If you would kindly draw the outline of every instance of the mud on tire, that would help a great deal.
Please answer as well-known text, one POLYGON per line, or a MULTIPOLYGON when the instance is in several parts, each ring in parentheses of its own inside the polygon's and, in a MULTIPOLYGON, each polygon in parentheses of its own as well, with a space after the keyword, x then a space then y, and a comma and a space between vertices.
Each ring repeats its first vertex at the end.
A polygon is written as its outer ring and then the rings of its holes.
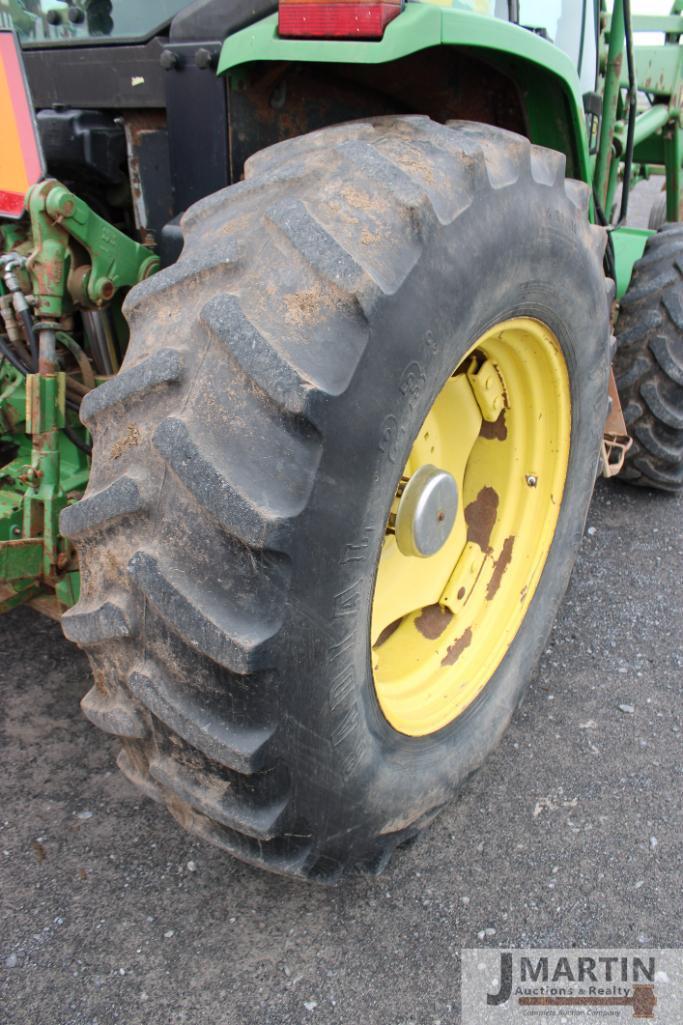
POLYGON ((196 204, 183 218, 185 247, 178 263, 134 289, 125 304, 132 338, 121 374, 83 400, 83 418, 94 434, 93 471, 84 500, 63 512, 62 529, 80 549, 82 600, 64 618, 64 633, 88 651, 96 682, 82 706, 93 723, 123 740, 118 764, 129 779, 167 806, 183 826, 248 862, 296 876, 332 882, 353 868, 381 870, 394 848, 428 822, 499 740, 539 656, 568 580, 590 498, 606 402, 608 291, 602 272, 603 230, 588 225, 588 188, 564 179, 564 157, 502 130, 468 123, 441 126, 424 117, 398 117, 341 125, 277 145, 250 158, 245 181, 196 204), (374 697, 369 652, 370 603, 389 495, 427 408, 473 339, 503 316, 542 316, 566 351, 574 409, 569 475, 556 535, 536 597, 512 648, 473 708, 438 735, 409 739, 388 727, 374 697))

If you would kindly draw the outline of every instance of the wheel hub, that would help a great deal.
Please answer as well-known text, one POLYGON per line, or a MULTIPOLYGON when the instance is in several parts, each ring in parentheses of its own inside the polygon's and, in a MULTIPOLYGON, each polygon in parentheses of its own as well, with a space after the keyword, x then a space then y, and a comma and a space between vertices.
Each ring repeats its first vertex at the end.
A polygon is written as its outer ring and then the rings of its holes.
POLYGON ((420 467, 411 477, 403 489, 400 498, 395 521, 396 544, 399 550, 405 556, 429 557, 437 553, 446 542, 454 525, 458 508, 458 487, 452 474, 429 464, 420 467))
POLYGON ((540 578, 555 533, 567 470, 571 424, 571 401, 567 368, 558 339, 545 324, 530 318, 515 318, 492 327, 472 346, 443 386, 416 437, 392 502, 377 573, 373 602, 371 637, 375 691, 384 716, 398 732, 422 737, 448 725, 476 700, 502 660, 521 625, 540 578))

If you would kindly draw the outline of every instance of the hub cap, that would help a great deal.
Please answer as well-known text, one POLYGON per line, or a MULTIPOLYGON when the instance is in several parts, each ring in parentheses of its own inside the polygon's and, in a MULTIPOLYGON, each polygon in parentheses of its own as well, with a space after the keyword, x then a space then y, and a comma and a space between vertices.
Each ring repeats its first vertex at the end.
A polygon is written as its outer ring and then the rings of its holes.
POLYGON ((397 547, 403 555, 425 557, 433 556, 446 542, 454 525, 457 512, 458 500, 457 484, 452 475, 431 465, 423 465, 407 480, 400 496, 394 526, 397 547))

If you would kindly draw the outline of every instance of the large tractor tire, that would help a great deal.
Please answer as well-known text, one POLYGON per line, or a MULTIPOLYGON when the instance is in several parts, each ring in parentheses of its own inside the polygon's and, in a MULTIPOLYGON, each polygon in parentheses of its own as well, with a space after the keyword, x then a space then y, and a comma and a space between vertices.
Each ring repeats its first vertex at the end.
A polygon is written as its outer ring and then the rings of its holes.
POLYGON ((331 882, 352 869, 381 870, 394 848, 427 823, 498 743, 542 650, 570 576, 594 482, 607 398, 609 288, 602 271, 604 232, 588 223, 588 188, 564 179, 564 158, 505 131, 466 122, 445 127, 418 115, 337 126, 276 145, 249 160, 245 181, 196 204, 183 218, 185 247, 178 263, 137 287, 125 303, 132 339, 121 373, 85 398, 82 409, 94 439, 92 477, 84 500, 63 513, 63 530, 79 545, 82 599, 64 618, 65 635, 87 649, 96 683, 84 700, 85 715, 124 741, 118 763, 128 778, 166 805, 183 826, 248 862, 289 875, 331 882))
POLYGON ((631 484, 673 492, 683 488, 683 224, 674 223, 665 226, 648 240, 643 257, 635 264, 630 286, 622 301, 616 329, 617 347, 614 364, 615 376, 628 430, 633 439, 620 476, 631 484))
MULTIPOLYGON (((667 222, 667 200, 666 187, 664 186, 659 194, 654 201, 650 209, 648 221, 648 229, 656 231, 663 227, 667 222)), ((679 220, 683 220, 683 198, 679 204, 679 220)))
POLYGON ((666 192, 664 189, 655 199, 650 209, 648 220, 648 229, 656 231, 660 229, 666 222, 666 209, 667 205, 666 200, 666 192))

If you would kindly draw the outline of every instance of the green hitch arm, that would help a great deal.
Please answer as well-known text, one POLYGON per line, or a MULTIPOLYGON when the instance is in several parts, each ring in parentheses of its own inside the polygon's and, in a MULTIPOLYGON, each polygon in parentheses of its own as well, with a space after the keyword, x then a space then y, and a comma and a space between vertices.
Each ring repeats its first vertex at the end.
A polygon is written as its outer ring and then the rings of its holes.
POLYGON ((31 187, 27 203, 35 246, 28 262, 28 268, 35 282, 36 312, 39 318, 58 320, 64 312, 64 300, 68 286, 73 301, 86 308, 99 307, 110 301, 119 288, 133 286, 159 269, 159 258, 146 247, 130 239, 92 211, 89 206, 56 180, 50 179, 31 187), (69 275, 69 237, 78 241, 88 252, 91 263, 69 275))
POLYGON ((26 204, 31 222, 31 234, 34 247, 27 262, 27 268, 31 275, 33 292, 37 301, 36 311, 40 317, 57 320, 62 316, 70 263, 68 236, 64 228, 49 217, 46 212, 46 201, 50 191, 57 183, 51 179, 33 186, 29 191, 26 204))
POLYGON ((99 306, 109 301, 118 288, 132 286, 156 271, 159 267, 159 258, 146 247, 128 238, 91 210, 89 206, 58 182, 47 194, 46 211, 55 222, 63 225, 67 232, 87 249, 92 259, 91 269, 80 285, 90 303, 99 306))

